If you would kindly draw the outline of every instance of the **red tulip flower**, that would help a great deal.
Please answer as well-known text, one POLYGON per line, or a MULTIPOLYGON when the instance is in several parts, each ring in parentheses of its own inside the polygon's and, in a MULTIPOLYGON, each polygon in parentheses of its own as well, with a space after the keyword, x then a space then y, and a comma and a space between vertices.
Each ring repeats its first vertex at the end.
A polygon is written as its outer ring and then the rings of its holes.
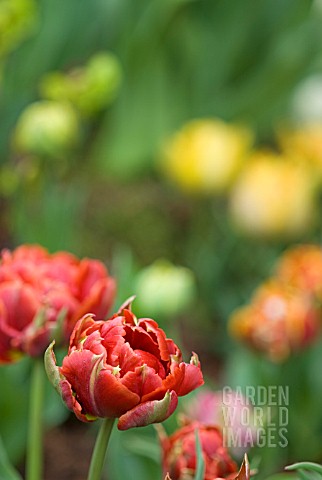
POLYGON ((67 341, 76 322, 87 311, 106 317, 115 297, 115 281, 109 275, 104 265, 100 261, 85 259, 81 260, 66 252, 59 252, 51 255, 43 247, 24 245, 13 251, 5 250, 1 253, 0 270, 0 363, 7 363, 13 361, 24 353, 36 357, 43 354, 46 347, 55 333, 62 329, 61 337, 67 341))
POLYGON ((99 417, 110 418, 119 418, 118 427, 121 430, 162 422, 174 412, 178 402, 178 396, 184 396, 204 383, 197 354, 193 354, 189 364, 183 362, 181 352, 172 340, 167 338, 164 332, 154 320, 145 318, 137 319, 127 305, 107 321, 95 321, 92 315, 86 315, 78 321, 71 336, 68 354, 63 361, 62 367, 57 366, 52 344, 47 350, 45 357, 47 374, 69 409, 71 409, 80 420, 87 422, 95 420, 99 417))
POLYGON ((235 478, 238 470, 236 463, 231 458, 227 450, 223 445, 223 439, 221 431, 218 427, 212 425, 208 426, 197 422, 192 422, 177 430, 171 437, 161 436, 161 442, 164 474, 168 473, 172 480, 194 479, 197 466, 196 443, 196 429, 198 432, 203 458, 205 463, 205 473, 204 480, 213 480, 217 478, 235 478))

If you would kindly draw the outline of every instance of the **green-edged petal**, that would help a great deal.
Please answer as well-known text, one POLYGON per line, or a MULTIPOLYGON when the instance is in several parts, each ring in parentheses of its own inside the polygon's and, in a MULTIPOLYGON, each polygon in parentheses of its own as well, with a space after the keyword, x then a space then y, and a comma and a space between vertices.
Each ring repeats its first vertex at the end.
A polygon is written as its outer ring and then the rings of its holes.
POLYGON ((130 428, 146 426, 153 423, 158 423, 165 420, 173 413, 177 406, 178 400, 177 394, 173 391, 168 391, 162 400, 158 400, 150 401, 140 404, 120 417, 118 423, 118 430, 126 430, 130 428))

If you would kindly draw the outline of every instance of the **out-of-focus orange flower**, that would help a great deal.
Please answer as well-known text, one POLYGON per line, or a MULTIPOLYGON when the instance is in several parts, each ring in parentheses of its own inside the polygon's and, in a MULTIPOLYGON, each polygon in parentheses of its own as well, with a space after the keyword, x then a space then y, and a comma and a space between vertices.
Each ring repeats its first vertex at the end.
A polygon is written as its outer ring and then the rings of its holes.
POLYGON ((264 353, 272 360, 277 362, 283 361, 293 352, 300 350, 308 345, 316 338, 320 328, 320 322, 319 313, 308 297, 297 290, 291 288, 277 280, 270 280, 257 289, 250 304, 237 310, 230 319, 230 331, 237 338, 256 350, 264 353))
POLYGON ((322 300, 322 247, 318 245, 301 245, 290 249, 282 256, 282 257, 277 265, 277 275, 280 280, 298 289, 319 300, 322 300))
POLYGON ((233 221, 239 229, 249 234, 267 237, 296 236, 304 233, 313 221, 315 212, 315 184, 309 171, 302 165, 296 163, 287 158, 272 152, 258 152, 252 156, 248 165, 238 179, 231 193, 230 209, 233 221))
POLYGON ((239 171, 251 145, 253 136, 250 130, 232 124, 228 124, 218 119, 199 119, 188 123, 170 139, 164 149, 163 161, 162 166, 167 177, 178 185, 184 190, 192 192, 199 192, 209 194, 221 192, 229 188, 239 171))

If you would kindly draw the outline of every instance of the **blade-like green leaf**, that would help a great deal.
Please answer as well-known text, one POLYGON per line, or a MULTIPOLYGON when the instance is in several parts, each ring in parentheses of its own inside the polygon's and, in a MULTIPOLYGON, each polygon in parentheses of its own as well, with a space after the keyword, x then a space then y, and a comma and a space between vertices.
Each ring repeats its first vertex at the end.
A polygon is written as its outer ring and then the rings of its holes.
POLYGON ((1 437, 0 438, 0 477, 1 479, 12 480, 22 480, 22 478, 20 475, 10 463, 3 445, 1 437))
POLYGON ((285 470, 305 470, 319 473, 322 477, 322 466, 316 463, 310 462, 300 462, 293 464, 286 467, 285 466, 285 470))
POLYGON ((205 464, 204 459, 202 454, 202 450, 200 442, 198 429, 197 428, 195 432, 196 446, 197 467, 196 469, 195 480, 202 480, 204 479, 205 471, 205 464))

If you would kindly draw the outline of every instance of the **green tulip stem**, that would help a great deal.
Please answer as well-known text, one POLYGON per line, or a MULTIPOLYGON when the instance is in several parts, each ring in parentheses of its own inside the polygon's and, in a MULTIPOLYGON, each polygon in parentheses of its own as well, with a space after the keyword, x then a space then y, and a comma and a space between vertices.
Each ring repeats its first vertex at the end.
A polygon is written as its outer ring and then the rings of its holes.
POLYGON ((108 444, 109 440, 112 430, 115 418, 105 418, 102 422, 96 441, 93 452, 88 476, 88 480, 101 480, 101 477, 105 459, 108 444))
POLYGON ((42 460, 43 455, 42 446, 42 419, 44 376, 44 370, 42 358, 36 358, 33 363, 30 387, 29 406, 29 417, 27 450, 26 467, 26 480, 42 480, 42 460))

